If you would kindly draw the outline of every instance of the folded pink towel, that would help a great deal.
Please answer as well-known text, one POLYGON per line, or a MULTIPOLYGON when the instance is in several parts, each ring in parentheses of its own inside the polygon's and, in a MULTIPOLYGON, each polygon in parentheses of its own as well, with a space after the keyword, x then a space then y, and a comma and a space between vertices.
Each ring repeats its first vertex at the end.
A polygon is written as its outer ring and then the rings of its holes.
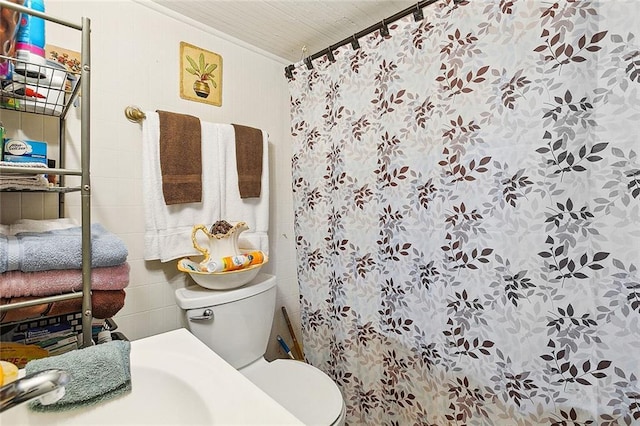
MULTIPOLYGON (((82 270, 76 269, 65 269, 63 270, 52 270, 33 272, 10 271, 0 274, 0 297, 5 298, 28 296, 47 296, 82 290, 82 270)), ((92 268, 92 290, 120 290, 126 288, 129 283, 129 274, 130 268, 127 262, 117 266, 92 268)))

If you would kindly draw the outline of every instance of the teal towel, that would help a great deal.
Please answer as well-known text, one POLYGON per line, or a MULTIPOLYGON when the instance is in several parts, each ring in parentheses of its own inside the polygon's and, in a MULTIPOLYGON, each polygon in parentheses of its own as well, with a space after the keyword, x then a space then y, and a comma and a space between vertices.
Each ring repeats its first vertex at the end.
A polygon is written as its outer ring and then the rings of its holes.
POLYGON ((65 387, 65 396, 55 403, 50 405, 42 405, 36 400, 29 401, 29 407, 36 411, 60 411, 88 405, 92 405, 123 394, 131 390, 130 358, 130 342, 121 340, 115 340, 106 343, 71 351, 61 355, 33 360, 27 363, 25 369, 26 375, 45 370, 55 368, 65 370, 71 375, 71 380, 65 387))

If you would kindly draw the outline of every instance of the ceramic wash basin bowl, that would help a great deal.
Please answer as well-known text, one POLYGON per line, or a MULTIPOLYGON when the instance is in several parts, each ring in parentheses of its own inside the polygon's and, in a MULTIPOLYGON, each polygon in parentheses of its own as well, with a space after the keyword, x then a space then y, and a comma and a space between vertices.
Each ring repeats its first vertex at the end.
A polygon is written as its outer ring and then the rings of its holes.
POLYGON ((240 270, 231 271, 227 272, 211 273, 196 271, 189 269, 184 266, 184 258, 178 264, 178 270, 189 274, 194 281, 199 285, 205 288, 215 290, 228 290, 238 288, 243 286, 251 281, 256 277, 263 265, 267 263, 267 258, 263 263, 250 266, 240 270))
POLYGON ((0 424, 6 425, 189 425, 303 425, 300 421, 272 399, 185 329, 180 329, 131 342, 131 361, 132 391, 126 395, 106 401, 98 405, 60 412, 41 413, 30 410, 26 402, 0 414, 0 424))

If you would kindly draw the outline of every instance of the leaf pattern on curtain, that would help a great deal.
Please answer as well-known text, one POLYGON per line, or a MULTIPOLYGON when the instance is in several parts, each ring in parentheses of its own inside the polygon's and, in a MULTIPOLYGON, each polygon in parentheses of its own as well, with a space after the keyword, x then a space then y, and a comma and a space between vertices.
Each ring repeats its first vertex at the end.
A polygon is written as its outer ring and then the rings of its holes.
POLYGON ((411 16, 390 25, 390 36, 371 35, 360 40, 361 49, 341 48, 335 54, 336 61, 316 60, 311 71, 299 65, 290 83, 293 150, 292 164, 297 258, 304 345, 308 362, 328 373, 341 388, 347 405, 347 424, 386 425, 640 425, 640 273, 640 162, 637 156, 640 112, 640 3, 632 0, 598 1, 487 0, 458 2, 443 0, 425 9, 425 19, 416 23, 411 16))

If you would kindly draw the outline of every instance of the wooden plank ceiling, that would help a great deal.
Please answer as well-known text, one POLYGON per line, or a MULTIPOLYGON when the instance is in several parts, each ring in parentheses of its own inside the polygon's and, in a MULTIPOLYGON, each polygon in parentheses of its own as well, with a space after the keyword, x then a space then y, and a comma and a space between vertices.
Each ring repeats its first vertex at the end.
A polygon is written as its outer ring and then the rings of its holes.
POLYGON ((300 61, 303 56, 303 45, 307 50, 307 55, 311 55, 377 23, 412 5, 416 5, 418 1, 396 0, 361 0, 357 1, 335 0, 232 0, 152 0, 156 3, 208 26, 271 53, 292 63, 300 61))

